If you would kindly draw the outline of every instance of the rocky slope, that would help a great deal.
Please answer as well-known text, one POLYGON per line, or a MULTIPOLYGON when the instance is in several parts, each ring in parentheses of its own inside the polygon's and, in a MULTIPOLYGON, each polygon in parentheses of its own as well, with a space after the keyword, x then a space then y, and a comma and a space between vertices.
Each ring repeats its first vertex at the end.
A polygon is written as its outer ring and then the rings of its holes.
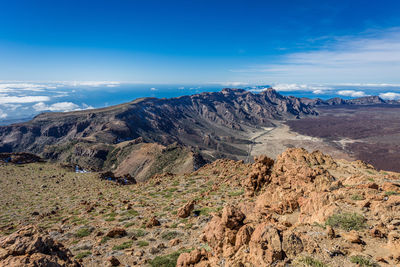
POLYGON ((242 125, 257 125, 262 126, 270 124, 270 119, 279 119, 316 113, 301 102, 298 98, 282 96, 272 89, 256 95, 242 89, 225 89, 220 92, 214 93, 204 93, 196 95, 167 99, 144 98, 128 103, 108 108, 64 113, 46 113, 39 115, 29 122, 0 127, 1 150, 5 152, 26 150, 38 153, 42 152, 46 145, 60 144, 72 140, 85 140, 100 143, 106 143, 110 144, 141 137, 147 142, 157 142, 166 145, 177 142, 195 146, 207 146, 203 136, 212 136, 219 127, 225 127, 229 129, 241 129, 242 125))
MULTIPOLYGON (((237 153, 230 143, 236 136, 232 131, 241 130, 247 126, 258 127, 271 125, 270 119, 283 119, 316 114, 312 109, 302 103, 298 98, 282 96, 272 89, 259 94, 255 94, 241 89, 224 89, 220 92, 201 94, 168 99, 145 98, 108 108, 64 113, 45 113, 37 116, 29 122, 0 127, 0 152, 10 152, 27 151, 35 153, 42 153, 48 145, 65 145, 72 141, 77 142, 89 142, 99 144, 113 144, 141 137, 144 142, 168 145, 175 142, 189 146, 213 150, 229 155, 237 153)), ((236 140, 241 143, 248 140, 236 140)))
MULTIPOLYGON (((128 265, 135 266, 230 266, 398 266, 400 262, 400 174, 375 170, 372 166, 359 161, 352 162, 336 160, 319 152, 310 153, 299 148, 287 150, 274 161, 264 156, 256 157, 254 165, 226 159, 216 161, 188 174, 171 174, 155 175, 146 182, 133 185, 121 186, 115 183, 98 179, 95 173, 75 173, 51 163, 35 163, 19 165, 0 163, 0 182, 2 186, 0 201, 0 235, 20 235, 18 230, 31 223, 47 229, 51 238, 58 242, 62 242, 84 266, 128 265)), ((14 256, 8 256, 6 260, 12 260, 14 256)))
POLYGON ((188 173, 198 169, 206 163, 202 156, 198 153, 187 147, 175 143, 167 146, 155 143, 145 143, 142 138, 138 138, 131 141, 126 141, 116 144, 110 144, 86 142, 69 142, 63 145, 57 145, 47 146, 42 154, 46 158, 55 161, 67 163, 87 171, 111 171, 113 176, 120 177, 128 176, 133 177, 137 182, 141 182, 158 173, 168 172, 178 174, 188 173))
POLYGON ((360 162, 348 163, 335 161, 330 157, 317 152, 309 153, 301 149, 291 149, 281 155, 272 166, 270 159, 259 158, 253 166, 253 171, 246 182, 249 196, 258 194, 254 202, 248 201, 239 206, 227 204, 220 214, 215 215, 205 228, 202 238, 210 246, 211 250, 197 249, 181 255, 176 266, 291 266, 295 265, 314 266, 352 266, 351 262, 360 266, 395 266, 400 263, 400 223, 398 219, 400 215, 400 178, 398 174, 376 175, 373 167, 360 162))
POLYGON ((323 100, 319 98, 314 99, 306 98, 300 98, 301 102, 308 105, 313 107, 324 106, 348 105, 369 105, 390 104, 400 104, 400 102, 395 100, 385 100, 381 98, 378 96, 364 96, 366 97, 362 97, 351 99, 344 99, 337 97, 326 100, 323 100))
POLYGON ((42 232, 38 228, 31 226, 27 226, 8 236, 0 239, 0 266, 25 266, 29 267, 42 266, 54 266, 77 267, 81 266, 78 262, 73 259, 72 253, 61 244, 55 241, 50 237, 42 232))

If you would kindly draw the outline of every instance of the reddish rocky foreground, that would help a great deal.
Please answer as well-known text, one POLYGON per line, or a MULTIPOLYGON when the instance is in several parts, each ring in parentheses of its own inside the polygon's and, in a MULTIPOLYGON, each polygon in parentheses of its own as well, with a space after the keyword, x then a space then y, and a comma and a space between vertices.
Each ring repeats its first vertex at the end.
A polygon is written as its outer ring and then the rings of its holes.
POLYGON ((77 174, 58 169, 54 173, 49 170, 55 166, 45 164, 16 167, 12 164, 3 164, 3 174, 2 186, 12 194, 2 196, 4 213, 12 218, 11 224, 4 225, 3 233, 8 235, 0 238, 0 266, 113 266, 188 266, 332 266, 400 266, 400 174, 375 170, 372 166, 359 161, 351 162, 333 159, 319 152, 308 153, 305 149, 288 149, 274 161, 264 156, 256 157, 254 165, 232 160, 218 160, 190 174, 180 175, 169 174, 155 175, 148 182, 122 186, 99 179, 97 174, 77 174), (23 217, 15 217, 20 206, 32 204, 34 222, 23 217), (57 196, 58 207, 48 211, 40 207, 49 205, 49 200, 54 199, 53 190, 57 196), (33 223, 41 227, 48 225, 49 235, 32 226, 23 227, 33 223), (13 206, 7 205, 24 194, 27 196, 13 206), (49 218, 58 214, 64 215, 63 220, 49 218), (39 195, 41 201, 35 204, 35 194, 39 195), (63 209, 68 209, 72 214, 62 213, 63 209), (70 186, 74 190, 66 191, 70 186))
POLYGON ((10 235, 0 239, 0 266, 11 266, 19 267, 24 266, 28 267, 45 266, 54 266, 77 267, 81 266, 79 263, 72 259, 72 253, 61 244, 55 241, 44 233, 39 231, 35 226, 28 226, 10 235))
POLYGON ((204 233, 200 238, 210 246, 211 250, 197 249, 180 255, 177 266, 288 266, 287 264, 308 262, 310 267, 312 261, 331 266, 354 266, 362 261, 383 266, 397 266, 400 262, 400 184, 399 175, 395 173, 380 175, 372 167, 360 161, 354 162, 335 161, 330 157, 318 152, 308 153, 302 149, 290 149, 278 157, 275 163, 266 157, 257 157, 252 171, 244 184, 249 198, 239 206, 226 205, 220 214, 216 214, 204 229, 204 233))

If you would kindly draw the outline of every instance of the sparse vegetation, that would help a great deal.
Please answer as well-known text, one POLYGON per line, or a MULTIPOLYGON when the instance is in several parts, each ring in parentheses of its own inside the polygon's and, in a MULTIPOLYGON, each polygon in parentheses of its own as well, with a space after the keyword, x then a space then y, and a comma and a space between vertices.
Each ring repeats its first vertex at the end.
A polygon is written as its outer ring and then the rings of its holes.
POLYGON ((78 253, 75 257, 77 259, 82 259, 86 257, 91 255, 92 253, 89 251, 86 251, 78 253))
POLYGON ((351 256, 349 260, 353 263, 358 264, 358 266, 363 267, 378 267, 379 265, 375 263, 371 260, 363 256, 359 255, 355 256, 351 256))
POLYGON ((141 240, 137 242, 137 245, 140 247, 144 247, 149 245, 149 242, 141 240))
POLYGON ((131 222, 127 223, 123 226, 126 228, 128 228, 136 224, 134 223, 136 222, 131 222))
POLYGON ((190 250, 182 250, 166 255, 162 256, 158 256, 154 258, 154 259, 150 261, 150 265, 153 267, 175 267, 177 262, 177 260, 182 253, 186 252, 190 252, 190 250))
POLYGON ((347 231, 354 230, 358 230, 362 229, 366 227, 365 220, 365 219, 362 215, 355 213, 338 213, 340 214, 335 214, 329 217, 327 221, 326 220, 326 225, 329 225, 333 227, 338 227, 347 231))
POLYGON ((400 195, 400 193, 395 191, 386 191, 385 194, 387 196, 396 195, 400 195))
MULTIPOLYGON (((178 256, 185 251, 175 251, 182 247, 186 248, 195 247, 201 250, 212 251, 211 247, 207 244, 208 240, 199 242, 198 238, 214 212, 220 211, 228 205, 235 207, 257 201, 259 197, 244 197, 243 182, 249 170, 243 166, 244 173, 238 173, 238 168, 230 168, 230 163, 223 162, 225 167, 210 165, 193 174, 177 175, 167 179, 159 179, 135 185, 120 186, 108 181, 99 180, 94 173, 78 174, 60 171, 54 168, 59 174, 54 174, 49 162, 42 166, 47 169, 31 179, 20 179, 21 174, 15 175, 22 186, 12 183, 0 174, 1 182, 5 189, 16 188, 12 191, 40 188, 41 184, 47 184, 47 188, 40 191, 37 196, 29 191, 25 193, 28 197, 16 194, 14 199, 7 195, 1 200, 0 234, 4 235, 9 231, 16 231, 20 226, 14 222, 16 217, 23 219, 25 214, 37 213, 42 214, 50 212, 53 207, 59 207, 55 214, 47 217, 28 215, 25 220, 38 219, 38 225, 52 229, 62 219, 67 227, 61 235, 64 246, 74 252, 75 258, 81 260, 83 265, 93 262, 104 262, 112 250, 125 254, 138 252, 143 253, 139 260, 135 257, 116 256, 122 265, 131 265, 134 260, 140 265, 175 267, 178 256), (177 210, 191 200, 197 200, 194 209, 188 218, 177 217, 177 210), (116 238, 106 237, 113 228, 124 228, 127 232, 127 236, 116 238), (91 256, 89 247, 93 245, 102 247, 101 254, 95 253, 91 256), (160 221, 161 226, 151 227, 147 224, 154 216, 160 221), (219 167, 218 176, 211 174, 219 167), (28 203, 26 208, 21 203, 28 203), (166 247, 159 246, 162 242, 166 247), (60 186, 54 182, 60 181, 60 186), (6 201, 12 205, 6 206, 6 201), (93 186, 93 190, 86 189, 93 186), (26 199, 32 199, 31 203, 26 199), (29 187, 30 183, 35 186, 29 187), (96 229, 95 233, 90 231, 96 229), (170 243, 174 239, 178 240, 170 243)), ((329 235, 324 234, 327 225, 348 230, 362 230, 367 224, 376 225, 379 220, 354 202, 363 199, 364 194, 374 194, 378 197, 394 195, 398 192, 374 190, 366 192, 353 185, 353 181, 349 179, 347 186, 335 191, 330 188, 325 192, 345 196, 337 201, 338 208, 344 211, 333 215, 322 224, 301 224, 304 230, 315 233, 321 233, 321 243, 331 246, 334 242, 343 242, 342 230, 335 229, 335 239, 328 239, 329 235)), ((339 258, 329 258, 318 252, 307 255, 302 255, 297 258, 287 257, 295 266, 327 267, 339 258)), ((341 257, 340 261, 346 260, 348 265, 355 264, 362 266, 376 266, 369 258, 355 257, 354 259, 341 257)), ((381 186, 383 181, 381 172, 376 172, 375 183, 381 186)), ((28 176, 34 171, 22 166, 17 169, 28 176)), ((349 163, 346 172, 357 171, 349 163)), ((374 243, 362 236, 368 246, 374 246, 374 243)), ((360 179, 365 182, 367 178, 354 177, 357 185, 360 179)), ((281 222, 282 215, 276 214, 276 219, 281 222)), ((16 168, 3 170, 11 173, 16 168)), ((302 216, 309 216, 306 211, 302 216)), ((384 205, 392 201, 384 201, 384 205)), ((305 247, 311 245, 304 243, 305 247)), ((285 194, 285 189, 280 192, 285 194)))
POLYGON ((364 197, 362 195, 358 194, 353 194, 351 197, 351 199, 355 201, 364 200, 364 197))
POLYGON ((325 229, 326 227, 326 226, 317 222, 315 222, 314 221, 313 226, 321 227, 319 228, 325 229))
POLYGON ((162 239, 166 240, 170 240, 176 238, 179 234, 180 236, 180 233, 175 231, 170 231, 162 233, 161 238, 162 236, 162 239))
POLYGON ((124 216, 129 216, 127 215, 134 216, 138 216, 139 214, 139 212, 133 209, 129 209, 131 210, 128 210, 122 213, 121 215, 124 216))
POLYGON ((136 237, 135 238, 146 236, 145 235, 148 233, 142 229, 134 229, 131 233, 130 231, 130 236, 132 237, 136 237))
POLYGON ((111 238, 107 236, 104 236, 101 240, 101 242, 99 243, 103 244, 107 243, 107 240, 108 242, 111 238))
POLYGON ((304 266, 311 267, 327 267, 329 266, 320 261, 309 256, 306 256, 299 259, 298 258, 298 262, 304 266))
POLYGON ((244 190, 243 189, 239 189, 241 190, 233 191, 229 192, 228 195, 232 197, 237 196, 243 195, 244 194, 244 190))
POLYGON ((88 227, 84 227, 84 228, 79 229, 75 234, 76 237, 80 238, 85 237, 90 235, 92 231, 92 229, 88 227))
POLYGON ((113 250, 122 250, 127 249, 132 247, 133 243, 133 241, 128 241, 126 242, 125 242, 119 245, 114 246, 112 249, 113 250))

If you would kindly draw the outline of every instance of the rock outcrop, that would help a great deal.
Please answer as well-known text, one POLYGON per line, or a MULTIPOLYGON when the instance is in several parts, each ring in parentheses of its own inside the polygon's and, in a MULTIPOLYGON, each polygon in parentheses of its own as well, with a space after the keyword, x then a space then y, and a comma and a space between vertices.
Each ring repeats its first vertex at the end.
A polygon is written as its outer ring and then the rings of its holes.
POLYGON ((0 266, 30 267, 41 266, 54 266, 77 267, 81 265, 73 259, 72 253, 61 244, 55 241, 47 235, 41 232, 35 226, 29 226, 19 230, 16 232, 8 236, 0 238, 0 266))
POLYGON ((256 198, 254 205, 248 202, 238 206, 226 205, 220 213, 215 215, 204 229, 202 240, 210 246, 211 252, 202 254, 198 251, 192 254, 185 253, 180 256, 179 266, 219 266, 223 262, 225 266, 288 266, 310 256, 336 262, 333 266, 347 266, 340 257, 344 255, 352 256, 356 250, 360 253, 354 260, 362 258, 366 262, 372 263, 378 261, 385 266, 393 266, 400 263, 399 244, 400 223, 396 219, 400 214, 400 191, 397 186, 383 181, 371 183, 360 173, 371 173, 371 166, 355 162, 350 164, 337 161, 319 152, 309 153, 303 149, 289 149, 277 158, 275 162, 265 157, 256 158, 253 168, 244 184, 250 192, 258 192, 258 196, 248 194, 249 199, 256 198), (360 252, 373 250, 377 244, 384 248, 371 259, 360 252), (391 195, 386 199, 379 196, 381 191, 393 188, 391 195), (351 167, 357 170, 358 175, 346 175, 338 176, 339 173, 350 173, 351 167), (354 206, 348 204, 359 199, 361 201, 354 206), (317 229, 321 226, 327 228, 319 233, 317 229), (372 226, 370 231, 367 227, 367 223, 372 226), (363 197, 358 196, 362 191, 363 197))
POLYGON ((43 162, 43 159, 36 155, 30 153, 18 152, 16 153, 0 153, 0 161, 7 163, 20 164, 24 164, 38 162, 43 162))
POLYGON ((190 216, 190 214, 193 210, 194 209, 195 201, 192 200, 190 201, 180 208, 179 208, 177 212, 177 216, 181 218, 185 218, 189 216, 190 216))

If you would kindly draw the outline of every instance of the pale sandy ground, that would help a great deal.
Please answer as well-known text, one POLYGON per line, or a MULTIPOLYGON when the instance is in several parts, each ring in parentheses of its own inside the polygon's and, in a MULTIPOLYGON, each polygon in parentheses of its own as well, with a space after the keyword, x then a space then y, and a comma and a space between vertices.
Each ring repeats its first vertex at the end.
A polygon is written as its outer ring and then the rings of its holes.
POLYGON ((249 139, 254 141, 254 145, 249 145, 248 148, 250 159, 255 156, 263 154, 273 158, 275 158, 289 147, 302 147, 311 152, 317 150, 330 155, 335 158, 339 159, 354 160, 352 156, 348 154, 342 149, 344 144, 348 142, 352 142, 352 140, 342 140, 339 142, 328 142, 322 139, 303 135, 290 131, 289 127, 282 122, 274 120, 275 128, 265 128, 258 130, 253 130, 248 132, 249 139))

